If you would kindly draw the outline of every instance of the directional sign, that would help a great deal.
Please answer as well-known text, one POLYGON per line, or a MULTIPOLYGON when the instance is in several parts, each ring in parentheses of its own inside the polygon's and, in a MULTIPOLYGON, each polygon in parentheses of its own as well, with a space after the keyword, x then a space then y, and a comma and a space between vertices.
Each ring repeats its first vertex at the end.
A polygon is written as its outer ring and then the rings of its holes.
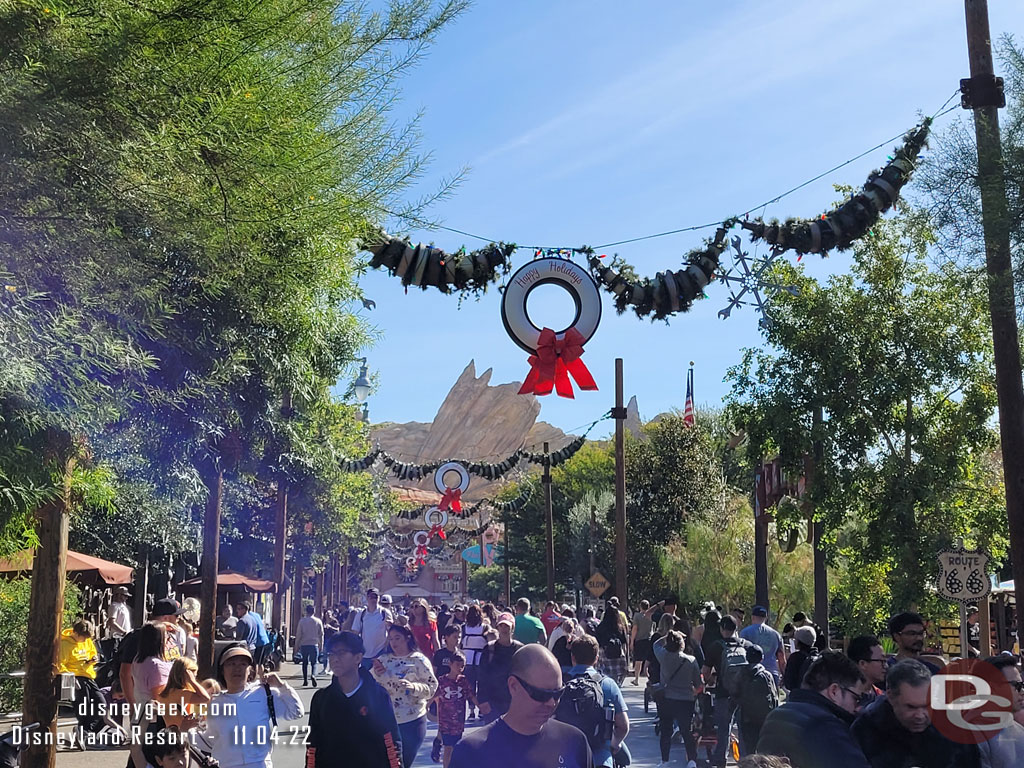
POLYGON ((591 594, 597 598, 601 597, 611 585, 609 581, 599 572, 595 572, 585 584, 586 587, 591 594))
POLYGON ((991 590, 991 581, 987 571, 988 557, 985 553, 961 550, 945 551, 939 554, 940 573, 938 579, 938 592, 949 600, 965 603, 969 603, 986 598, 991 590))

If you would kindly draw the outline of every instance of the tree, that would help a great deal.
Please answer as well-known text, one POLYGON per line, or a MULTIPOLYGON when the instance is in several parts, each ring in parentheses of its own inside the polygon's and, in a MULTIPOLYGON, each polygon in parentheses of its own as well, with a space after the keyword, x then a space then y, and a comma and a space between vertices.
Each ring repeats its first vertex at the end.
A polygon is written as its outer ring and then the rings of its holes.
MULTIPOLYGON (((889 612, 918 607, 935 615, 943 611, 932 591, 937 552, 961 536, 969 544, 984 545, 998 561, 1006 554, 1006 518, 998 510, 998 487, 983 470, 994 441, 989 422, 995 402, 983 282, 948 268, 929 269, 926 260, 934 236, 924 213, 906 212, 892 219, 879 221, 869 236, 855 245, 851 274, 832 277, 825 286, 807 278, 800 268, 786 268, 783 280, 800 287, 798 295, 780 294, 773 309, 774 323, 764 332, 767 350, 746 350, 741 364, 731 370, 730 417, 748 432, 750 459, 776 454, 797 472, 815 440, 822 443, 823 455, 811 501, 814 516, 825 524, 827 554, 866 585, 889 612), (819 425, 812 416, 817 408, 824 414, 819 425)), ((782 526, 802 525, 800 508, 793 505, 777 514, 782 526)), ((883 610, 854 610, 859 619, 847 618, 851 627, 883 610)), ((848 583, 838 591, 849 607, 848 583)))
POLYGON ((727 497, 721 462, 716 455, 709 433, 700 425, 688 427, 679 414, 670 414, 642 427, 646 440, 628 439, 626 443, 626 500, 628 573, 630 594, 652 596, 662 593, 665 586, 661 550, 690 523, 704 523, 720 527, 726 507, 727 497))

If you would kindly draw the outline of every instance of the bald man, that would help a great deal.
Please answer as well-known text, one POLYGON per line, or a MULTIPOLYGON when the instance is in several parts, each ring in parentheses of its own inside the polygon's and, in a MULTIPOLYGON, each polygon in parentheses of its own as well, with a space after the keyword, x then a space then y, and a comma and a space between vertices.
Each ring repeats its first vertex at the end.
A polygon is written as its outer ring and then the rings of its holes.
POLYGON ((517 651, 512 658, 507 684, 511 699, 507 713, 490 724, 467 734, 455 748, 449 768, 552 768, 592 768, 591 750, 583 733, 575 727, 552 719, 563 691, 561 669, 554 655, 541 644, 529 644, 517 651))

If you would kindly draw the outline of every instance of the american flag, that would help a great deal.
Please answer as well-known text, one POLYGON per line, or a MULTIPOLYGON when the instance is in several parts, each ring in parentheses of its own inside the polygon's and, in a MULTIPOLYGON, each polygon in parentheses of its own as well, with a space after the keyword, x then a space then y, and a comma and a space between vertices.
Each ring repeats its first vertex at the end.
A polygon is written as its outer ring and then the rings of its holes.
POLYGON ((686 397, 683 415, 684 424, 692 427, 695 423, 695 414, 693 394, 693 369, 692 364, 688 372, 687 381, 686 397))

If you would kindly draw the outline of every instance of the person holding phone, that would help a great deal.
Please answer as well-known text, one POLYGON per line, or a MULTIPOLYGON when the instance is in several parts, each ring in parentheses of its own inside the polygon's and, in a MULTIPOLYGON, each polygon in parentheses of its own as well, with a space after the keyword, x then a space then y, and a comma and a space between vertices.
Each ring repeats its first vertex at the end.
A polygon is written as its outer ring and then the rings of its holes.
POLYGON ((424 654, 419 652, 413 633, 409 628, 395 625, 388 630, 388 646, 382 654, 373 660, 371 670, 374 679, 387 690, 391 698, 401 737, 403 767, 409 768, 425 738, 427 706, 439 686, 431 663, 424 654))

